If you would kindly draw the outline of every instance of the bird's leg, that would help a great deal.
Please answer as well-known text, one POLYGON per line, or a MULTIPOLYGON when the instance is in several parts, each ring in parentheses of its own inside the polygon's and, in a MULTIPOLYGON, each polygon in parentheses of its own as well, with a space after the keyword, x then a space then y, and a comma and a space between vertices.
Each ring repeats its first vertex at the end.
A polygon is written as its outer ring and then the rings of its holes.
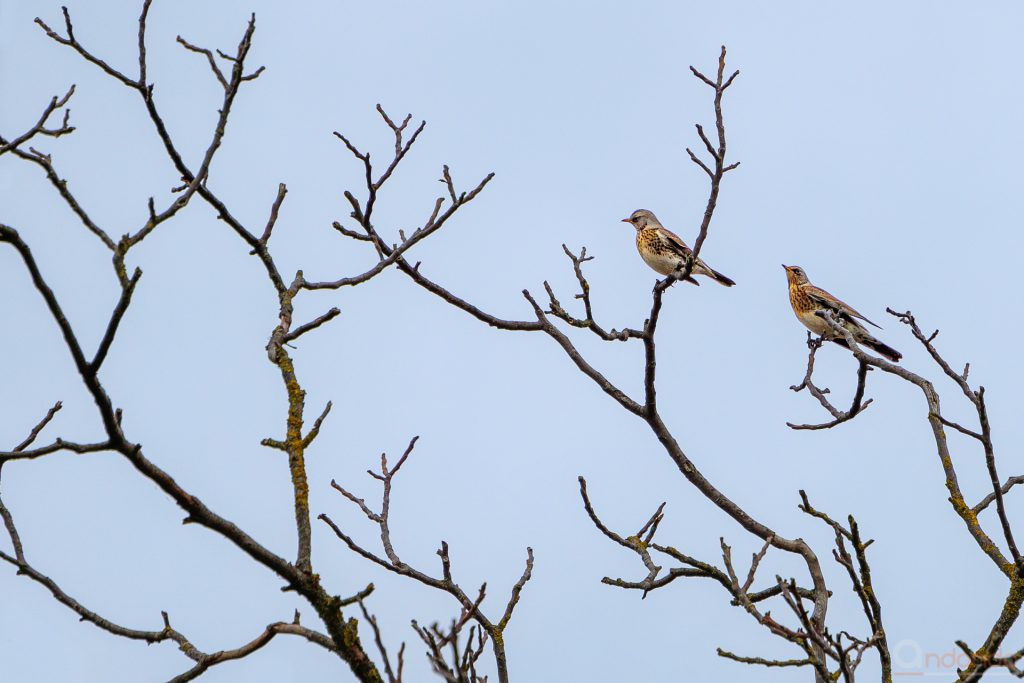
POLYGON ((807 333, 807 339, 806 343, 809 349, 816 350, 820 348, 824 343, 827 340, 825 335, 823 334, 815 338, 809 330, 807 333))

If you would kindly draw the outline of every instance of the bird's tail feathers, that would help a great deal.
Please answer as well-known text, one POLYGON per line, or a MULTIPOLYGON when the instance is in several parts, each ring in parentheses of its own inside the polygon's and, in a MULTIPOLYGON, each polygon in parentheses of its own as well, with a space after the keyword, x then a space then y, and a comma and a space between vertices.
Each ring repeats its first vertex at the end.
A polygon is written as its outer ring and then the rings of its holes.
MULTIPOLYGON (((898 362, 902 359, 902 354, 896 350, 873 337, 868 337, 857 341, 893 362, 898 362)), ((844 338, 838 336, 831 339, 831 341, 845 348, 849 348, 849 345, 844 338)))
POLYGON ((896 350, 880 341, 872 337, 863 342, 867 347, 884 356, 889 360, 893 362, 898 362, 902 359, 902 354, 896 350))
POLYGON ((713 280, 726 287, 731 287, 735 285, 735 281, 723 274, 719 272, 709 268, 708 269, 713 280))

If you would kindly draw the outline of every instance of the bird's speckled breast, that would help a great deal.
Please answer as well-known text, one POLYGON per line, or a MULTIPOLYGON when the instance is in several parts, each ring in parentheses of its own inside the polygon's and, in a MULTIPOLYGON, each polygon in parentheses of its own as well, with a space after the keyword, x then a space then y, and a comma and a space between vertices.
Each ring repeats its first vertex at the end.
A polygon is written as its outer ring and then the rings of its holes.
POLYGON ((812 332, 818 335, 824 334, 828 329, 827 323, 819 316, 815 314, 817 307, 808 295, 801 289, 799 285, 789 284, 789 291, 790 300, 794 313, 800 322, 812 332))
POLYGON ((645 263, 661 275, 668 275, 673 273, 680 261, 679 256, 670 250, 662 241, 661 237, 655 229, 645 229, 637 232, 636 239, 637 249, 645 263))

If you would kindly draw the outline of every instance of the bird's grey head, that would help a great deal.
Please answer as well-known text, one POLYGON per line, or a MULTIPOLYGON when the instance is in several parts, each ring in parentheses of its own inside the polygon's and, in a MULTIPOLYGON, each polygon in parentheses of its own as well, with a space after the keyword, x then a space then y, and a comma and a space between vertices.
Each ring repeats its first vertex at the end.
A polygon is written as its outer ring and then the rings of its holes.
POLYGON ((660 227, 660 223, 655 215, 651 211, 644 209, 638 209, 631 214, 629 218, 622 219, 622 221, 632 224, 634 228, 638 231, 648 227, 660 227))
POLYGON ((788 266, 783 264, 783 267, 786 271, 788 280, 791 284, 798 285, 810 282, 809 281, 805 271, 800 266, 788 266))

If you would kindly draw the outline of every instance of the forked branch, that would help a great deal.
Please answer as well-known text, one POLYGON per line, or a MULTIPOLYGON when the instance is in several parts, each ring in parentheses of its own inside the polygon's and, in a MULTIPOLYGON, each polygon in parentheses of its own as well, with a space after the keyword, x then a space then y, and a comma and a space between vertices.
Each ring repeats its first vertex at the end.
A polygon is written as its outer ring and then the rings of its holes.
MULTIPOLYGON (((430 587, 453 595, 463 611, 448 636, 455 642, 461 625, 470 619, 476 621, 480 628, 490 639, 500 683, 509 682, 504 633, 525 586, 532 576, 534 557, 532 549, 527 547, 526 567, 521 577, 513 586, 502 616, 496 620, 486 615, 481 607, 486 591, 486 584, 480 588, 478 597, 474 600, 468 596, 453 578, 449 548, 444 540, 437 552, 441 563, 441 573, 439 577, 420 570, 402 560, 392 541, 390 526, 390 515, 393 480, 412 453, 419 437, 414 437, 392 468, 385 453, 381 454, 379 471, 367 470, 368 474, 382 484, 381 507, 378 511, 371 509, 364 500, 334 481, 330 482, 333 488, 358 507, 369 520, 378 526, 383 556, 365 548, 348 535, 326 514, 319 515, 319 519, 329 526, 338 538, 354 552, 389 571, 412 579, 430 587)), ((437 656, 427 635, 433 632, 417 629, 418 633, 431 648, 428 655, 438 672, 446 676, 443 669, 438 671, 437 656)), ((479 654, 471 659, 474 664, 479 654)), ((433 636, 441 637, 436 631, 433 636)))
POLYGON ((795 430, 814 430, 829 429, 852 419, 865 409, 872 403, 872 399, 864 400, 867 374, 871 367, 863 361, 859 362, 857 374, 857 384, 851 407, 847 411, 842 411, 837 408, 827 399, 826 394, 830 393, 829 388, 818 388, 813 381, 813 376, 816 352, 822 345, 824 341, 822 337, 813 337, 809 331, 806 339, 809 352, 806 373, 801 383, 790 387, 791 390, 798 393, 805 389, 835 418, 829 422, 817 424, 797 424, 786 422, 787 426, 795 430))
MULTIPOLYGON (((753 518, 706 479, 683 451, 658 412, 656 397, 656 331, 665 292, 679 279, 689 274, 695 262, 691 259, 681 266, 680 271, 658 282, 653 289, 651 313, 641 329, 623 333, 606 331, 594 322, 588 284, 582 276, 582 265, 588 258, 582 250, 578 256, 569 252, 580 285, 586 318, 577 318, 567 312, 548 286, 549 307, 546 311, 527 289, 522 292, 534 313, 534 320, 509 320, 490 314, 448 290, 425 275, 417 264, 410 264, 401 253, 394 261, 398 268, 415 282, 443 300, 491 326, 504 330, 544 332, 560 346, 576 367, 622 407, 645 421, 685 478, 705 496, 752 534, 778 549, 799 555, 806 562, 811 580, 814 606, 809 617, 817 630, 823 628, 828 598, 828 591, 816 556, 807 544, 799 539, 789 539, 753 518), (644 346, 644 397, 642 402, 632 398, 613 383, 578 350, 571 339, 554 324, 558 319, 573 326, 589 329, 606 339, 640 339, 644 346)), ((714 88, 717 144, 713 144, 700 127, 698 134, 713 159, 714 170, 691 152, 691 158, 706 171, 710 180, 709 197, 694 250, 694 258, 698 255, 706 239, 719 194, 721 181, 725 174, 737 166, 726 161, 725 127, 721 107, 722 97, 737 75, 725 76, 725 51, 723 47, 719 60, 716 78, 711 79, 694 69, 695 77, 714 88)), ((373 243, 382 261, 395 254, 397 247, 388 243, 367 218, 369 199, 363 204, 348 195, 353 217, 373 243)), ((648 591, 656 581, 659 586, 673 578, 671 574, 639 583, 648 591)), ((462 198, 455 192, 450 177, 446 172, 444 180, 453 204, 462 198)), ((353 154, 369 169, 368 158, 350 143, 346 143, 353 154)), ((367 170, 368 198, 376 196, 371 173, 367 170)), ((816 662, 824 659, 823 649, 814 644, 816 662)), ((771 594, 781 595, 781 586, 771 594)))
POLYGON ((975 650, 963 646, 970 655, 970 665, 959 673, 959 682, 978 681, 992 666, 999 666, 997 654, 1009 630, 1018 619, 1024 600, 1024 566, 1002 498, 1020 480, 1013 476, 1004 483, 999 476, 996 466, 995 451, 983 388, 973 389, 968 382, 969 364, 960 372, 955 371, 934 345, 939 330, 927 335, 921 329, 911 312, 886 311, 909 328, 912 334, 939 368, 958 388, 973 407, 978 419, 978 429, 971 429, 946 418, 943 414, 939 393, 932 382, 904 367, 866 353, 850 333, 828 312, 824 317, 835 335, 841 335, 858 361, 901 379, 919 388, 924 396, 928 411, 928 419, 952 508, 960 518, 977 546, 1007 578, 1010 584, 1005 602, 981 648, 975 650), (974 506, 968 505, 959 483, 959 478, 944 427, 950 427, 978 442, 982 448, 992 491, 974 506), (993 502, 1009 558, 981 525, 977 514, 993 502))

